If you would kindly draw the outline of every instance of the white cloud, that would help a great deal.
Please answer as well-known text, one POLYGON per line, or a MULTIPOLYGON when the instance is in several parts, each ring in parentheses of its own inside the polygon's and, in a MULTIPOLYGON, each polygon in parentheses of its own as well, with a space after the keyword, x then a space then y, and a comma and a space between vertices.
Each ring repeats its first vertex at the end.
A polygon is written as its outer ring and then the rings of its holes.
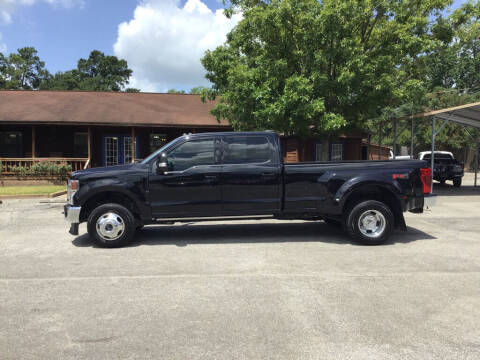
POLYGON ((12 21, 12 15, 19 7, 24 6, 30 6, 36 3, 44 2, 53 6, 59 6, 67 8, 77 7, 84 7, 84 0, 0 0, 0 24, 10 24, 12 21))
POLYGON ((236 24, 240 18, 238 14, 232 19, 227 19, 224 15, 222 10, 212 11, 200 0, 188 0, 183 7, 179 6, 179 0, 145 0, 136 7, 133 19, 119 25, 117 41, 114 45, 114 51, 115 55, 128 61, 129 66, 134 72, 130 86, 139 88, 143 91, 165 91, 169 88, 188 88, 199 85, 208 85, 208 81, 204 77, 205 71, 199 60, 207 49, 213 49, 224 42, 227 34, 236 24))

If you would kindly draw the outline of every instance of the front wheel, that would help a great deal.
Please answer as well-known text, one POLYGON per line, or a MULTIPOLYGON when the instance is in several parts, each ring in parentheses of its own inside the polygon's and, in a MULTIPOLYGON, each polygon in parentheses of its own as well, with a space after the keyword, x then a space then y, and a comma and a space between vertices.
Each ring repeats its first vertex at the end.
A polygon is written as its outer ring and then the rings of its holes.
POLYGON ((110 203, 99 206, 93 210, 88 219, 87 228, 91 239, 98 245, 102 247, 118 247, 126 245, 129 241, 133 239, 135 231, 135 220, 133 215, 128 209, 121 205, 113 203, 110 203))
POLYGON ((462 178, 455 178, 454 177, 453 182, 454 187, 460 187, 462 183, 462 178))
POLYGON ((370 200, 359 203, 353 207, 347 215, 345 226, 350 237, 356 242, 366 245, 378 245, 383 243, 388 240, 392 233, 394 228, 394 217, 392 212, 388 206, 380 201, 370 200))

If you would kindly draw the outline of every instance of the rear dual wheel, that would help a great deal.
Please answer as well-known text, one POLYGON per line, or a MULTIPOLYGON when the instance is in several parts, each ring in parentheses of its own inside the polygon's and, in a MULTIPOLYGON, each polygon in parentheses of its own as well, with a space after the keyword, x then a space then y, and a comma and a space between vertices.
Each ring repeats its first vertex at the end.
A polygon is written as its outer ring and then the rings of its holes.
POLYGON ((388 240, 392 233, 394 228, 394 217, 390 208, 385 204, 379 201, 373 200, 367 200, 369 201, 364 201, 354 206, 347 215, 345 222, 345 228, 350 237, 356 242, 366 245, 378 245, 383 243, 388 240))

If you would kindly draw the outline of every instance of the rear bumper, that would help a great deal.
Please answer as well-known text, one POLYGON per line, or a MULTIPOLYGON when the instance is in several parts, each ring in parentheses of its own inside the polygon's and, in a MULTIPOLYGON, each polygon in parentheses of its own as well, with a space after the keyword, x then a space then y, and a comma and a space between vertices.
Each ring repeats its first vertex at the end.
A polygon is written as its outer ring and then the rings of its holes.
POLYGON ((428 208, 429 209, 436 205, 437 197, 437 195, 433 194, 428 194, 424 196, 424 208, 428 208))

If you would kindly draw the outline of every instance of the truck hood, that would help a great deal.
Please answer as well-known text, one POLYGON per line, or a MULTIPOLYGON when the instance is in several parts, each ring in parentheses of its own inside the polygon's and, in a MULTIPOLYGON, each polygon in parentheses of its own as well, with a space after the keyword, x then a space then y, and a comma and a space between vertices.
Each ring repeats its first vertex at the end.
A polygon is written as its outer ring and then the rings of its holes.
POLYGON ((114 177, 124 175, 131 173, 139 173, 143 172, 148 171, 148 165, 139 163, 134 163, 132 164, 118 165, 114 166, 93 168, 72 172, 71 179, 81 180, 80 179, 95 177, 94 178, 110 177, 114 177))

